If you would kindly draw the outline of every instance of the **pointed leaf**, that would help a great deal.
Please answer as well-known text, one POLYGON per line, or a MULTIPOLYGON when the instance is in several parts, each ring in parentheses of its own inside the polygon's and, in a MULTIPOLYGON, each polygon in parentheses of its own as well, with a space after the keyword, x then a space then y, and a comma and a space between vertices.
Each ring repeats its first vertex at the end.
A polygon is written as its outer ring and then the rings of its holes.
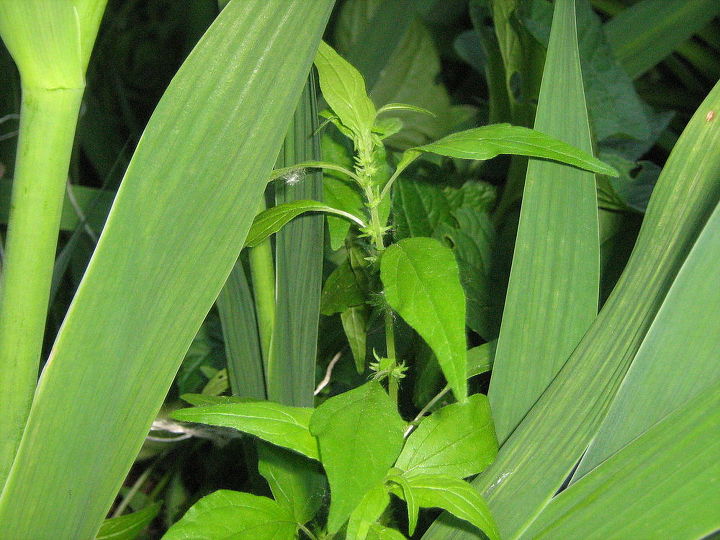
POLYGON ((371 527, 381 516, 390 503, 390 497, 384 484, 380 484, 367 492, 360 503, 351 514, 347 528, 347 538, 354 540, 365 540, 371 527))
POLYGON ((459 271, 453 252, 435 239, 427 238, 407 238, 389 247, 381 257, 381 277, 386 298, 391 307, 423 337, 433 350, 457 400, 463 401, 467 398, 465 323, 465 299, 459 277, 459 271))
POLYGON ((139 535, 153 520, 157 515, 161 507, 161 503, 154 503, 136 512, 122 516, 106 519, 103 523, 95 538, 97 540, 135 540, 139 535))
MULTIPOLYGON (((617 171, 591 155, 588 151, 579 149, 561 140, 532 129, 508 124, 495 124, 451 134, 435 142, 412 149, 450 157, 466 159, 487 160, 502 154, 520 155, 546 159, 568 164, 581 169, 610 176, 618 176, 617 171)), ((539 123, 535 126, 541 129, 539 123)))
POLYGON ((265 443, 258 443, 258 471, 268 483, 274 498, 279 505, 290 510, 296 522, 302 524, 306 523, 312 519, 322 504, 325 493, 326 482, 318 463, 296 453, 265 443))
POLYGON ((480 473, 494 460, 498 447, 492 422, 489 404, 486 395, 476 394, 469 397, 466 403, 456 403, 441 408, 425 418, 408 438, 395 466, 404 471, 405 477, 420 474, 441 474, 459 478, 463 478, 480 473))
POLYGON ((171 527, 163 537, 163 540, 185 540, 191 538, 195 540, 214 540, 220 538, 231 538, 239 540, 274 540, 295 538, 297 526, 291 513, 269 498, 227 490, 219 490, 201 499, 191 507, 181 519, 171 527))
POLYGON ((318 70, 320 85, 323 96, 343 124, 359 136, 369 134, 375 121, 376 111, 374 106, 367 95, 365 83, 361 74, 328 45, 321 41, 315 61, 318 70))
POLYGON ((245 0, 228 4, 189 55, 155 109, 127 169, 106 226, 56 340, 37 389, 26 430, 0 499, 0 522, 18 537, 37 538, 94 537, 134 460, 171 385, 181 361, 235 263, 310 68, 314 53, 332 8, 333 0, 245 0), (62 452, 48 452, 47 448, 62 448, 62 452))
POLYGON ((407 477, 407 481, 419 506, 441 508, 461 519, 467 521, 479 529, 491 540, 499 540, 500 536, 495 522, 488 506, 481 494, 465 481, 445 475, 424 474, 407 477))
POLYGON ((310 424, 311 433, 317 437, 322 463, 327 473, 331 491, 331 499, 328 529, 332 534, 342 526, 367 492, 382 481, 399 454, 403 444, 403 432, 405 425, 398 413, 395 405, 377 382, 369 382, 362 386, 329 399, 318 408, 313 415, 310 424))
POLYGON ((353 306, 341 313, 341 322, 349 344, 358 373, 364 372, 366 365, 367 346, 366 348, 367 337, 368 311, 367 306, 353 306))
POLYGON ((177 420, 233 428, 258 437, 266 441, 298 452, 312 459, 319 459, 316 440, 310 435, 308 427, 314 409, 287 406, 267 401, 245 401, 238 403, 231 403, 182 409, 173 412, 171 416, 177 420))
POLYGON ((291 202, 282 204, 261 212, 255 219, 249 232, 245 242, 245 247, 254 247, 260 244, 271 235, 277 232, 285 225, 296 217, 306 212, 324 212, 342 216, 354 222, 360 227, 364 227, 365 223, 359 218, 345 211, 333 208, 320 202, 308 200, 298 200, 291 202))

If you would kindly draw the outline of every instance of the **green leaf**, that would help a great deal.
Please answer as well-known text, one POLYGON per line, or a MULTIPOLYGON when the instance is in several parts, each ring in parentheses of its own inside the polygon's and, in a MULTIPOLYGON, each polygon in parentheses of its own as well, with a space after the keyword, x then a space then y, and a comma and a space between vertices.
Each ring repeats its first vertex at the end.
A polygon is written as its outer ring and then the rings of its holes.
POLYGON ((312 459, 319 459, 317 445, 308 428, 314 409, 288 406, 268 401, 244 401, 236 403, 232 402, 223 404, 182 409, 173 412, 171 416, 177 420, 233 428, 258 437, 266 441, 298 452, 312 459))
POLYGON ((348 340, 358 374, 364 372, 366 367, 366 354, 367 328, 369 315, 367 307, 363 306, 355 306, 347 309, 341 313, 341 320, 344 332, 348 340))
POLYGON ((419 508, 410 485, 407 479, 401 475, 396 474, 392 474, 387 477, 386 482, 397 484, 402 492, 402 497, 405 501, 407 507, 408 521, 408 532, 411 537, 414 534, 417 524, 419 508))
MULTIPOLYGON (((355 215, 363 215, 364 205, 362 196, 356 183, 351 181, 339 173, 327 169, 323 176, 323 198, 327 204, 355 215)), ((353 168, 352 149, 347 147, 352 143, 336 134, 335 136, 325 133, 322 137, 322 151, 324 158, 347 168, 353 168)), ((328 215, 327 220, 331 246, 333 250, 338 250, 343 245, 351 224, 348 220, 328 215)))
POLYGON ((320 312, 324 315, 330 315, 343 312, 349 308, 362 305, 365 301, 365 295, 360 286, 350 265, 349 261, 344 261, 330 274, 326 280, 322 291, 320 312))
POLYGON ((366 226, 363 220, 345 211, 333 208, 320 202, 308 200, 297 200, 273 207, 258 214, 253 223, 245 242, 245 247, 255 247, 261 243, 270 236, 278 231, 285 225, 293 219, 302 214, 308 212, 324 212, 342 216, 354 222, 361 227, 366 226))
POLYGON ((219 490, 201 499, 191 507, 181 519, 171 527, 163 537, 163 540, 185 540, 190 538, 198 540, 215 540, 219 538, 231 538, 239 540, 274 540, 295 538, 297 526, 291 513, 269 498, 227 490, 219 490))
POLYGON ((408 238, 390 246, 383 254, 381 260, 381 277, 386 298, 391 307, 411 326, 416 330, 431 347, 458 402, 467 398, 465 328, 465 300, 456 261, 452 251, 433 238, 408 238))
POLYGON ((720 276, 720 205, 718 205, 694 245, 671 287, 636 356, 604 420, 574 475, 574 479, 579 478, 625 446, 676 408, 703 391, 708 386, 720 379, 720 362, 716 362, 720 345, 720 286, 707 276, 720 276), (678 366, 682 365, 682 376, 668 377, 678 366))
POLYGON ((128 167, 101 238, 52 349, 52 361, 46 365, 34 399, 25 433, 0 499, 0 522, 18 537, 91 537, 96 533, 146 437, 148 429, 167 394, 183 357, 236 261, 311 66, 312 58, 332 7, 332 0, 246 0, 228 4, 187 58, 156 107, 128 167), (62 452, 47 452, 47 448, 62 448, 62 452))
POLYGON ((452 212, 458 226, 442 224, 435 232, 435 236, 449 242, 455 254, 466 299, 466 324, 486 340, 496 338, 498 324, 495 320, 494 314, 496 310, 492 303, 490 287, 490 274, 492 250, 495 234, 495 230, 488 214, 471 207, 464 207, 452 212))
POLYGON ((410 237, 431 237, 439 225, 443 223, 452 223, 449 203, 440 187, 432 183, 401 177, 395 183, 393 194, 393 203, 394 234, 397 240, 410 237))
MULTIPOLYGON (((270 360, 268 366, 268 386, 272 399, 293 406, 314 406, 315 372, 320 314, 319 309, 323 275, 324 230, 324 216, 313 214, 298 217, 284 227, 275 237, 275 313, 270 360)), ((321 158, 320 137, 317 132, 319 121, 317 112, 316 79, 311 71, 276 165, 281 166, 316 159, 321 158)), ((275 183, 275 205, 297 200, 322 200, 322 171, 307 174, 298 184, 275 183)))
POLYGON ((253 297, 242 261, 238 259, 216 301, 222 328, 230 385, 234 394, 259 400, 267 399, 264 368, 255 310, 250 308, 253 304, 253 297))
POLYGON ((182 394, 181 399, 196 407, 212 405, 222 405, 238 403, 246 403, 256 401, 249 398, 234 396, 215 396, 204 394, 182 394))
MULTIPOLYGON (((491 540, 498 540, 500 536, 495 522, 488 506, 481 494, 465 481, 450 476, 435 474, 425 474, 406 477, 408 484, 419 506, 424 507, 434 507, 444 509, 460 519, 467 521, 479 529, 491 540)), ((403 496, 395 490, 398 495, 403 496)))
POLYGON ((372 524, 369 529, 368 533, 366 537, 367 540, 406 540, 405 536, 397 530, 383 526, 379 524, 372 524))
MULTIPOLYGON (((599 288, 599 232, 595 180, 592 174, 546 161, 531 160, 528 165, 517 237, 489 392, 498 438, 501 446, 555 376, 597 315, 599 288)), ((535 123, 535 127, 588 152, 593 150, 583 88, 576 33, 574 0, 564 0, 556 3, 551 37, 535 123)))
POLYGON ((467 351, 468 370, 467 374, 468 378, 490 371, 493 366, 497 340, 472 348, 467 351))
POLYGON ((720 7, 715 0, 697 0, 690 2, 683 0, 643 0, 624 9, 604 25, 603 29, 616 57, 631 76, 637 78, 669 55, 714 17, 720 14, 720 7))
POLYGON ((281 506, 290 510, 296 522, 302 524, 306 523, 313 518, 321 506, 325 493, 326 482, 318 463, 296 453, 269 444, 262 443, 258 444, 258 470, 268 483, 276 502, 281 506))
POLYGON ((720 462, 717 458, 720 450, 720 385, 717 379, 699 395, 676 410, 553 499, 518 538, 702 538, 711 537, 720 527, 720 492, 717 488, 717 480, 720 475, 720 462))
POLYGON ((341 527, 368 491, 381 482, 401 451, 403 443, 403 432, 405 425, 398 413, 395 405, 377 382, 369 382, 362 386, 329 399, 316 409, 310 423, 311 433, 317 438, 322 463, 327 473, 331 491, 331 502, 327 529, 333 534, 341 527))
POLYGON ((441 474, 458 478, 463 478, 480 473, 495 459, 498 447, 492 422, 489 402, 484 394, 476 394, 469 397, 466 403, 456 403, 441 408, 425 418, 408 438, 395 466, 404 471, 404 476, 412 476, 420 474, 441 474))
MULTIPOLYGON (((592 440, 644 337, 687 254, 720 198, 720 153, 707 150, 720 147, 720 132, 716 118, 708 121, 708 112, 720 110, 720 85, 716 85, 695 114, 675 146, 656 185, 636 246, 621 278, 602 310, 553 381, 501 449, 495 462, 475 483, 485 494, 503 532, 509 535, 515 534, 552 499, 571 473, 592 440)), ((425 538, 455 538, 453 531, 434 526, 425 538)))
MULTIPOLYGON (((414 148, 413 150, 433 153, 444 156, 464 159, 487 160, 502 154, 519 155, 547 159, 571 165, 580 169, 610 176, 618 176, 617 171, 593 156, 589 150, 583 150, 540 131, 508 124, 494 124, 451 134, 435 142, 414 148)), ((536 121, 536 128, 541 130, 550 127, 536 121)))
POLYGON ((342 124, 351 130, 357 137, 364 137, 369 135, 375 120, 376 112, 374 105, 367 95, 365 83, 361 74, 329 46, 325 42, 321 42, 315 60, 315 65, 318 71, 320 84, 323 96, 340 120, 342 124))
POLYGON ((354 540, 365 540, 371 527, 381 516, 390 503, 390 498, 384 483, 382 483, 366 492, 365 496, 352 513, 349 519, 346 538, 354 540))
POLYGON ((98 540, 134 540, 153 520, 157 515, 161 506, 160 502, 148 506, 139 511, 117 517, 106 519, 103 523, 95 538, 98 540))

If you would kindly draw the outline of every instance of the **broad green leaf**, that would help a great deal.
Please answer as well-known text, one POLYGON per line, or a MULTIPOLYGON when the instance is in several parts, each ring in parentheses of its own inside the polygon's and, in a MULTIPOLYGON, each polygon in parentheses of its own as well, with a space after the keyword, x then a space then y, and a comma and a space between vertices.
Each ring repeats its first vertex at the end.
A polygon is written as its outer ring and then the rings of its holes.
MULTIPOLYGON (((498 540, 500 536, 491 512, 481 494, 465 481, 450 476, 437 474, 421 474, 407 477, 407 482, 419 506, 428 508, 432 507, 444 509, 460 519, 467 521, 479 529, 491 540, 498 540)), ((401 497, 403 492, 392 490, 401 497)))
MULTIPOLYGON (((446 135, 460 124, 475 115, 476 109, 467 105, 453 106, 447 90, 439 80, 441 69, 439 52, 432 35, 418 18, 406 24, 410 9, 406 9, 402 16, 397 17, 399 27, 397 46, 392 48, 385 45, 377 62, 383 65, 376 82, 370 85, 370 96, 378 106, 397 103, 410 104, 428 111, 433 115, 418 114, 417 110, 397 110, 392 114, 401 120, 404 126, 401 132, 387 139, 391 146, 403 149, 419 145, 446 135)), ((380 10, 393 9, 385 6, 387 2, 373 0, 380 10)), ((418 4, 404 0, 393 4, 418 4)), ((365 48, 364 42, 357 42, 356 48, 365 48)), ((392 43, 395 37, 385 42, 392 43)))
MULTIPOLYGON (((620 280, 599 315, 554 380, 501 449, 494 464, 474 482, 484 492, 504 534, 516 534, 549 502, 571 473, 593 438, 675 276, 708 217, 720 199, 720 153, 707 150, 720 147, 720 132, 716 117, 708 113, 720 109, 720 85, 716 85, 695 114, 675 146, 655 187, 635 249, 620 280)), ((425 538, 458 538, 452 530, 434 525, 425 538)))
POLYGON ((467 181, 460 188, 446 187, 443 190, 451 207, 451 211, 456 211, 463 208, 467 208, 480 212, 490 212, 494 207, 496 200, 496 187, 486 182, 478 181, 467 181))
POLYGON ((390 503, 390 498, 385 485, 382 483, 368 491, 350 516, 347 528, 347 539, 356 540, 365 540, 371 527, 381 516, 390 503))
MULTIPOLYGON (((282 403, 297 406, 313 406, 319 322, 319 308, 323 274, 324 219, 323 215, 304 215, 287 224, 275 237, 275 317, 270 367, 268 375, 269 397, 282 403)), ((316 81, 312 71, 287 133, 277 164, 278 166, 319 159, 321 155, 317 108, 316 81)), ((296 200, 321 200, 323 188, 321 171, 306 175, 299 183, 275 185, 275 201, 277 205, 296 200)))
POLYGON ((321 42, 315 61, 315 65, 318 71, 320 84, 323 96, 345 127, 349 128, 357 137, 364 137, 369 135, 375 120, 376 112, 374 105, 367 95, 364 79, 358 71, 329 46, 325 42, 321 42))
POLYGON ((492 421, 489 403, 486 396, 482 394, 476 394, 469 397, 466 403, 455 403, 439 409, 424 419, 408 438, 395 466, 404 471, 405 476, 412 476, 420 474, 441 474, 458 478, 463 478, 480 473, 494 460, 498 448, 492 421))
POLYGON ((465 328, 465 300, 459 277, 459 273, 453 252, 435 239, 427 238, 408 238, 390 246, 382 256, 380 264, 385 296, 389 304, 411 326, 416 330, 431 347, 458 402, 467 398, 465 328))
POLYGON ((290 510, 296 522, 302 524, 306 523, 312 519, 322 504, 325 493, 326 482, 318 463, 296 453, 269 444, 262 443, 258 444, 258 470, 268 483, 276 502, 281 506, 290 510))
POLYGON ((631 76, 637 78, 661 61, 714 17, 720 14, 720 7, 715 0, 695 0, 691 2, 684 0, 643 0, 623 10, 604 25, 604 31, 616 57, 631 76))
POLYGON ((332 0, 308 3, 297 0, 247 0, 229 3, 185 61, 157 106, 130 163, 97 248, 57 338, 35 394, 25 433, 0 500, 0 522, 21 537, 92 537, 99 528, 164 399, 183 356, 234 265, 307 76, 315 50, 332 7, 332 0), (63 452, 40 451, 49 448, 62 448, 63 452))
POLYGON ((452 222, 449 203, 440 186, 427 182, 401 177, 394 183, 393 198, 394 237, 400 239, 411 237, 431 237, 440 224, 452 222))
POLYGON ((366 538, 368 540, 406 540, 405 536, 397 530, 377 524, 372 524, 369 529, 366 538))
POLYGON ((295 201, 282 204, 264 211, 257 215, 248 234, 245 242, 245 246, 250 247, 254 247, 260 244, 271 235, 277 232, 285 225, 293 219, 306 212, 324 212, 342 216, 354 222, 360 227, 364 227, 365 223, 359 218, 345 211, 333 208, 323 203, 317 201, 305 200, 295 200, 295 201))
POLYGON ((581 538, 594 539, 617 538, 710 538, 720 527, 720 492, 717 488, 717 480, 720 476, 720 436, 720 385, 717 379, 698 396, 676 410, 553 499, 522 534, 519 538, 581 538))
POLYGON ((171 416, 177 420, 232 428, 248 433, 273 444, 296 451, 312 459, 319 459, 317 445, 308 428, 313 409, 287 406, 267 401, 243 401, 207 406, 202 406, 174 411, 171 416))
POLYGON ((328 519, 328 529, 332 534, 341 527, 368 491, 381 482, 401 451, 403 443, 403 432, 405 425, 398 413, 395 405, 377 382, 369 382, 360 387, 331 398, 318 407, 312 417, 310 424, 311 433, 317 438, 322 463, 326 471, 330 485, 331 495, 330 511, 328 519))
POLYGON ((324 315, 332 315, 336 313, 341 313, 352 307, 362 305, 366 300, 365 295, 360 287, 349 261, 344 261, 330 274, 326 280, 322 290, 320 312, 324 315))
POLYGON ((97 540, 135 540, 139 535, 152 521, 157 515, 161 507, 161 503, 155 503, 133 513, 117 517, 106 519, 103 523, 95 538, 97 540))
POLYGON ((428 152, 444 156, 464 159, 487 160, 502 154, 512 154, 546 159, 568 164, 580 169, 616 177, 618 171, 592 156, 590 148, 580 149, 555 137, 546 134, 542 130, 553 132, 552 125, 536 121, 535 130, 508 124, 494 124, 451 134, 439 140, 413 149, 417 151, 428 152))
POLYGON ((451 245, 456 257, 460 273, 460 279, 466 296, 466 322, 468 327, 487 340, 495 338, 497 334, 497 324, 494 319, 495 308, 492 303, 490 291, 490 273, 492 250, 495 234, 494 228, 488 214, 469 206, 460 208, 452 212, 456 225, 441 224, 435 232, 435 236, 444 240, 451 245))
POLYGON ((215 540, 219 538, 231 538, 239 540, 274 540, 295 538, 297 526, 291 512, 269 498, 227 490, 219 490, 201 499, 191 507, 181 519, 171 527, 163 537, 163 540, 185 540, 191 538, 197 540, 215 540))
POLYGON ((182 394, 181 399, 196 407, 218 405, 253 402, 254 400, 245 397, 231 396, 215 396, 204 394, 182 394))
POLYGON ((368 310, 366 306, 355 306, 348 308, 341 313, 341 320, 344 332, 348 340, 357 371, 361 373, 365 371, 367 350, 366 345, 367 340, 368 310))
POLYGON ((414 0, 395 0, 391 3, 380 0, 348 0, 341 5, 334 33, 334 40, 340 53, 362 73, 370 88, 374 85, 387 63, 389 51, 395 50, 416 14, 413 9, 415 4, 414 0))
POLYGON ((720 204, 711 216, 674 281, 627 374, 604 420, 574 475, 575 479, 579 478, 637 437, 673 410, 720 379, 720 363, 716 360, 720 345, 720 286, 707 276, 720 276, 720 204), (682 365, 682 376, 667 377, 682 365))
MULTIPOLYGON (((603 141, 613 137, 613 142, 622 140, 625 145, 630 141, 651 141, 650 146, 659 134, 654 131, 654 123, 668 115, 657 113, 643 102, 635 89, 631 78, 616 59, 609 44, 607 43, 600 18, 593 10, 590 2, 581 2, 577 7, 577 24, 578 46, 584 81, 590 124, 597 140, 603 141)), ((534 36, 547 48, 553 11, 553 5, 546 0, 535 0, 522 4, 518 14, 534 36)))
MULTIPOLYGON (((597 315, 599 287, 599 239, 595 179, 593 175, 577 169, 545 161, 531 160, 528 165, 518 231, 489 392, 498 438, 501 446, 553 378, 597 315)), ((574 0, 563 0, 555 3, 555 14, 535 123, 535 127, 589 153, 592 147, 577 46, 574 0)))

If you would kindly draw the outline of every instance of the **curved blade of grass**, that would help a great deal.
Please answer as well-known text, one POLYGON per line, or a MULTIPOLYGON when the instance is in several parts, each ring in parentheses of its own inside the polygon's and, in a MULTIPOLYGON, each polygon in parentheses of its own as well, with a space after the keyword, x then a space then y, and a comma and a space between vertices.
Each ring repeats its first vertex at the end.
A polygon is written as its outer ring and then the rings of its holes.
POLYGON ((131 162, 96 251, 61 330, 39 384, 23 440, 0 501, 0 522, 18 536, 31 538, 92 537, 98 529, 163 400, 183 356, 235 262, 305 80, 333 1, 246 0, 229 3, 181 68, 157 108, 131 162))
POLYGON ((631 77, 637 78, 660 62, 705 25, 715 16, 720 14, 720 4, 715 0, 643 0, 623 10, 604 25, 605 34, 618 60, 631 77))
MULTIPOLYGON (((592 174, 558 164, 530 159, 528 166, 516 244, 489 392, 498 439, 502 444, 548 385, 597 315, 599 284, 599 237, 595 179, 592 174)), ((577 46, 574 0, 564 0, 556 4, 555 12, 535 124, 535 128, 591 153, 592 145, 577 46)))
POLYGON ((720 344, 720 288, 716 280, 707 277, 720 275, 720 204, 715 210, 680 271, 654 321, 599 431, 574 474, 574 479, 578 479, 641 434, 664 416, 720 379, 720 363, 718 359, 720 344), (674 373, 681 373, 681 376, 670 376, 674 373))
POLYGON ((720 492, 717 488, 717 480, 720 475, 720 436, 720 385, 717 381, 694 399, 678 409, 551 501, 521 538, 572 538, 595 539, 620 538, 706 538, 720 527, 720 492))
MULTIPOLYGON (((699 108, 675 146, 654 190, 635 249, 621 278, 601 312, 552 383, 502 447, 494 464, 473 483, 486 495, 503 534, 510 537, 519 534, 548 503, 570 474, 595 434, 679 268, 720 197, 720 151, 720 129, 717 112, 720 108, 720 84, 717 84, 699 108)), ((436 522, 424 538, 462 538, 462 532, 436 522)))

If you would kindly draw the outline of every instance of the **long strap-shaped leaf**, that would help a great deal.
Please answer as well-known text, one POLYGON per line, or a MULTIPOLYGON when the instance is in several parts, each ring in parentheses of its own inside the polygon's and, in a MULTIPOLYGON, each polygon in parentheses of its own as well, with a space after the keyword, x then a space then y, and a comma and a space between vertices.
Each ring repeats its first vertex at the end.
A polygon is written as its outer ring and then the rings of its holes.
MULTIPOLYGON (((268 398, 290 405, 299 406, 312 406, 314 385, 323 258, 323 215, 302 215, 284 227, 276 236, 276 308, 272 355, 268 381, 268 398)), ((320 159, 319 137, 312 134, 317 130, 318 120, 314 76, 308 82, 289 130, 277 166, 282 167, 302 162, 320 159)), ((276 186, 276 205, 304 199, 322 200, 322 174, 314 173, 306 176, 296 185, 282 184, 276 186)))
POLYGON ((716 279, 720 274, 720 204, 712 215, 678 275, 655 319, 599 431, 574 474, 574 479, 579 478, 638 436, 664 416, 720 379, 720 363, 717 358, 720 347, 720 287, 716 279))
MULTIPOLYGON (((504 441, 544 390, 568 357, 597 314, 599 283, 599 239, 595 179, 591 173, 547 161, 529 160, 517 238, 489 394, 499 442, 504 441)), ((555 12, 535 124, 536 129, 591 153, 592 146, 577 46, 574 0, 563 0, 556 3, 555 12)))
MULTIPOLYGON (((486 494, 504 538, 513 537, 521 532, 551 499, 571 472, 595 434, 674 278, 720 197, 720 126, 717 113, 720 109, 720 84, 717 84, 695 114, 677 143, 657 183, 633 254, 618 284, 595 321, 556 378, 501 449, 495 462, 474 484, 486 494)), ((457 529, 436 523, 424 538, 460 538, 466 534, 457 529)))
POLYGON ((675 411, 553 500, 523 535, 523 539, 550 538, 573 539, 703 538, 720 528, 720 490, 716 488, 720 473, 720 385, 717 381, 697 397, 675 411))
POLYGON ((244 0, 230 2, 177 74, 150 121, 127 172, 99 244, 42 375, 20 449, 0 501, 0 524, 19 538, 92 538, 140 447, 190 343, 235 262, 306 77, 333 2, 328 0, 244 0))

